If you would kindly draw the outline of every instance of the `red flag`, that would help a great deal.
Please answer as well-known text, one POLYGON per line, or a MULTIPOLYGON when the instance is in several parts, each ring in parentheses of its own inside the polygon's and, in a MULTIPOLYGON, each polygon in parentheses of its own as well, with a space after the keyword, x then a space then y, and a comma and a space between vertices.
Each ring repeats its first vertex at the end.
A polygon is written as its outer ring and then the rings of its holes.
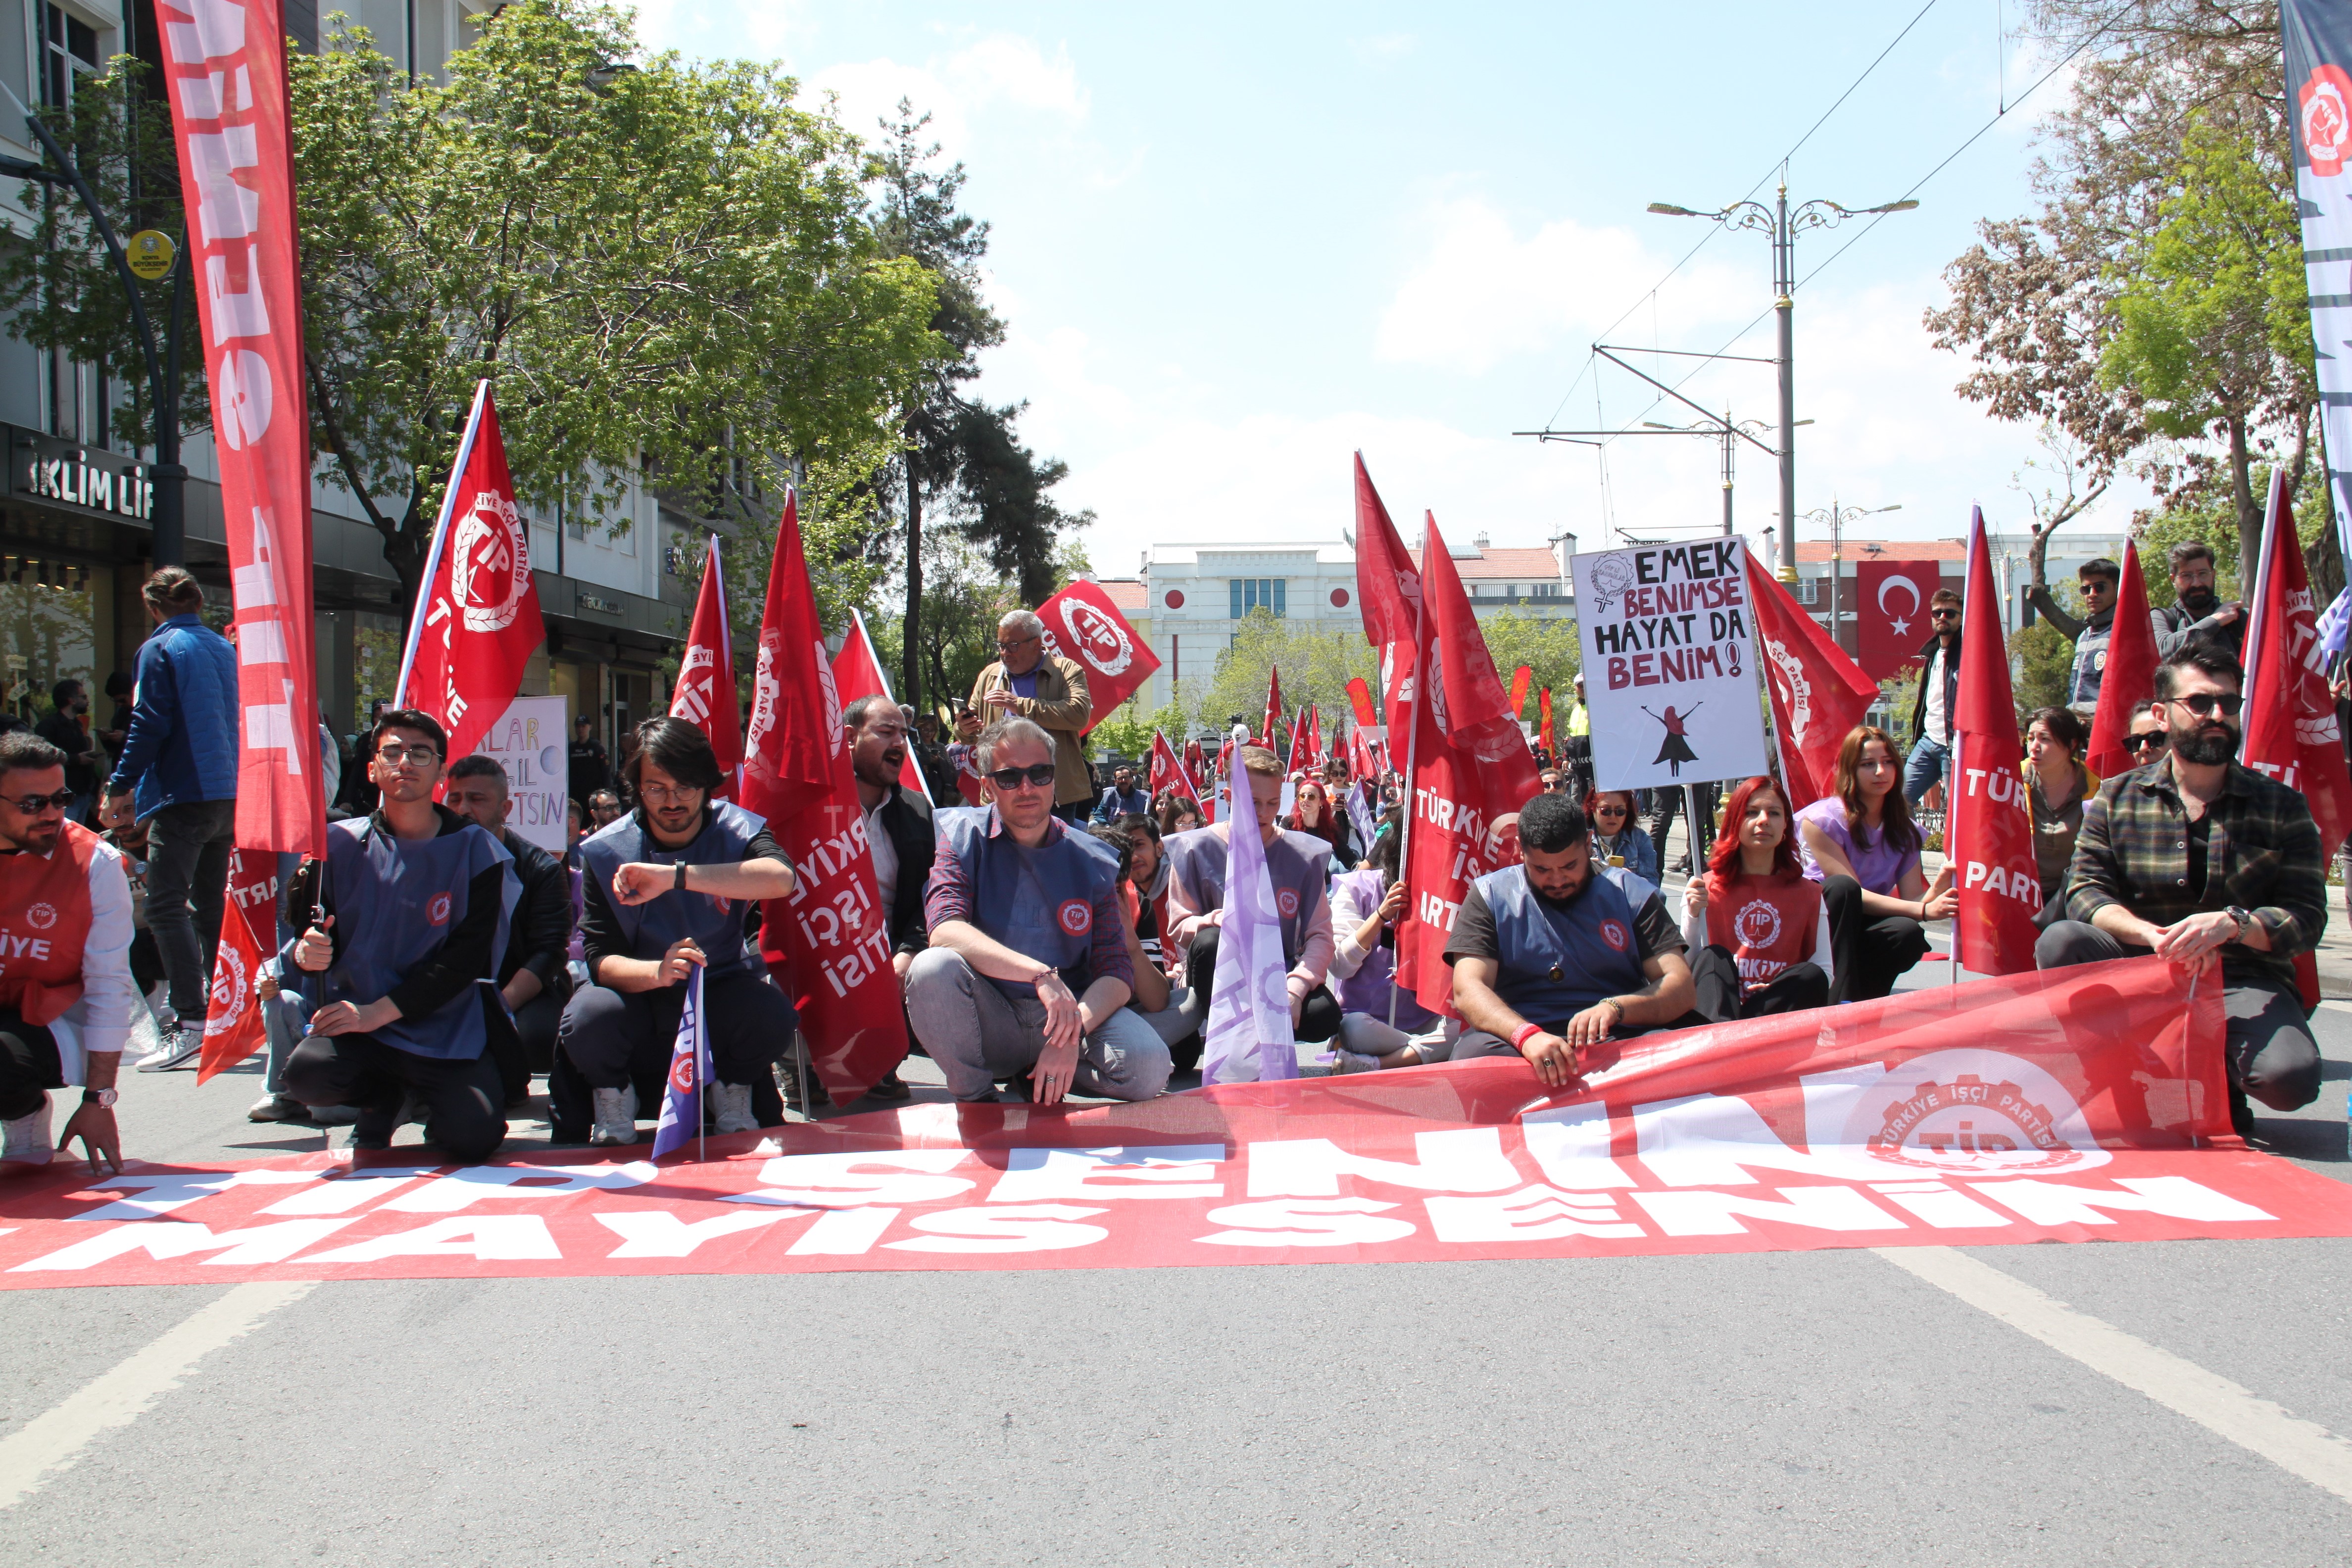
POLYGON ((1515 720, 1523 718, 1526 700, 1532 679, 1531 667, 1521 665, 1515 669, 1510 688, 1510 703, 1512 715, 1515 720))
MULTIPOLYGON (((840 652, 831 663, 836 693, 845 710, 863 697, 878 696, 895 704, 885 672, 860 613, 853 609, 851 626, 840 652)), ((898 780, 903 787, 928 800, 929 795, 913 751, 913 737, 908 737, 898 780)))
POLYGON ((1381 722, 1369 685, 1362 677, 1350 679, 1346 687, 1356 721, 1361 726, 1378 726, 1381 722))
POLYGON ((528 552, 528 528, 513 500, 512 484, 488 381, 480 381, 444 502, 420 589, 393 705, 416 709, 434 717, 447 733, 449 758, 468 756, 517 695, 530 657, 544 646, 545 634, 528 552))
POLYGON ((719 540, 711 534, 705 569, 669 710, 669 717, 684 719, 702 731, 710 741, 724 779, 716 795, 731 794, 740 776, 743 750, 731 640, 721 577, 719 540))
POLYGON ((2153 698, 2157 650, 2142 571, 2135 544, 2127 541, 2121 567, 2121 583, 2099 689, 2099 697, 2085 761, 2090 770, 2106 778, 2137 767, 2139 759, 2123 744, 2134 709, 2153 698))
POLYGON ((855 1100, 906 1056, 907 1036, 873 863, 843 730, 841 705, 824 651, 797 521, 796 497, 788 489, 768 584, 740 804, 761 817, 799 874, 793 895, 762 904, 761 956, 799 1012, 799 1027, 823 1086, 838 1101, 855 1100))
POLYGON ((2042 905, 2030 816, 2023 795, 2022 759, 2005 644, 1980 509, 1972 515, 1963 615, 1962 652, 1955 726, 1957 743, 1947 856, 1958 873, 1958 908, 1955 921, 1958 963, 1979 973, 2011 974, 2034 969, 2035 916, 2042 905))
POLYGON ((191 0, 158 0, 165 82, 172 110, 182 190, 198 197, 188 216, 189 274, 205 281, 195 291, 211 397, 238 655, 241 751, 235 834, 236 843, 323 856, 325 828, 312 605, 311 448, 307 406, 281 0, 206 6, 191 0))
POLYGON ((2274 469, 2257 579, 2245 645, 2252 656, 2247 669, 2242 763, 2304 795, 2320 834, 2322 863, 2331 860, 2352 825, 2352 782, 2326 676, 2326 654, 2318 634, 2314 602, 2282 472, 2274 469))
POLYGON ((1292 723, 1289 770, 1294 773, 1305 771, 1313 766, 1315 751, 1312 728, 1309 720, 1310 708, 1302 706, 1297 711, 1292 723))
POLYGON ((1036 613, 1045 624, 1045 645, 1048 651, 1076 660, 1086 668, 1091 702, 1087 732, 1126 701, 1160 666, 1160 660, 1097 584, 1082 580, 1074 582, 1040 605, 1036 613))
POLYGON ((1319 714, 1319 704, 1309 703, 1307 711, 1308 715, 1307 725, 1310 746, 1310 756, 1313 762, 1318 764, 1325 760, 1325 752, 1319 714))
POLYGON ((1423 603, 1422 572, 1410 558, 1358 452, 1355 458, 1356 527, 1355 544, 1358 595, 1368 643, 1381 654, 1385 721, 1392 733, 1409 721, 1402 693, 1413 659, 1423 603))
POLYGON ((1163 792, 1171 789, 1177 790, 1192 801, 1197 809, 1201 805, 1200 791, 1164 735, 1155 731, 1150 762, 1150 790, 1155 804, 1161 798, 1163 792))
POLYGON ((1846 735, 1858 724, 1877 695, 1876 683, 1832 642, 1827 631, 1801 608, 1760 560, 1748 551, 1746 571, 1784 780, 1795 808, 1800 809, 1832 793, 1836 754, 1846 735))
POLYGON ((1860 666, 1874 683, 1916 659, 1926 636, 1927 603, 1940 585, 1940 569, 1937 562, 1914 560, 1867 560, 1857 563, 1853 606, 1860 666))
POLYGON ((266 1029, 256 987, 261 963, 276 945, 277 852, 233 849, 229 860, 226 891, 198 1069, 199 1085, 266 1047, 266 1029), (270 940, 260 942, 252 927, 261 921, 270 940))
POLYGON ((1540 742, 1546 752, 1557 757, 1554 734, 1554 721, 1551 690, 1548 686, 1541 689, 1539 697, 1540 742))
POLYGON ((1270 667, 1268 691, 1259 740, 1269 748, 1274 745, 1282 708, 1279 683, 1278 666, 1270 667))
POLYGON ((1454 913, 1473 880, 1517 859, 1517 813, 1539 789, 1538 772, 1524 737, 1508 711, 1506 692, 1433 517, 1425 524, 1423 584, 1426 615, 1421 677, 1412 680, 1412 818, 1406 847, 1412 915, 1398 932, 1398 973, 1424 1006, 1452 1017, 1451 971, 1442 955, 1454 913))

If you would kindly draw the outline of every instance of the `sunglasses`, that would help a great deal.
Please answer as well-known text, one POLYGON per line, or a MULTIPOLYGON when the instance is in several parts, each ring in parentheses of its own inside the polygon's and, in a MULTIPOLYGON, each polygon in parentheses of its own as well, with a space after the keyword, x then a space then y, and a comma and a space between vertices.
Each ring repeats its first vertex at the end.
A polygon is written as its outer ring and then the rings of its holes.
POLYGON ((1051 763, 1033 765, 1026 768, 1005 768, 993 771, 985 775, 998 791, 1011 791, 1020 787, 1025 783, 1032 787, 1047 787, 1055 782, 1056 767, 1051 763))
POLYGON ((2243 700, 2240 694, 2218 693, 2197 693, 2169 700, 2187 707, 2191 713, 2201 718, 2211 715, 2217 708, 2224 718, 2235 719, 2240 715, 2243 700))
POLYGON ((1930 618, 1937 621, 1958 619, 1960 612, 1955 610, 1948 609, 1938 609, 1930 612, 1930 618))
POLYGON ((2127 750, 2135 752, 2160 748, 2166 744, 2167 737, 2163 731, 2154 731, 2125 737, 2123 742, 2127 750))
POLYGON ((61 789, 50 795, 34 795, 9 800, 7 804, 15 810, 24 816, 37 816, 50 808, 62 812, 68 808, 77 796, 71 789, 61 789))

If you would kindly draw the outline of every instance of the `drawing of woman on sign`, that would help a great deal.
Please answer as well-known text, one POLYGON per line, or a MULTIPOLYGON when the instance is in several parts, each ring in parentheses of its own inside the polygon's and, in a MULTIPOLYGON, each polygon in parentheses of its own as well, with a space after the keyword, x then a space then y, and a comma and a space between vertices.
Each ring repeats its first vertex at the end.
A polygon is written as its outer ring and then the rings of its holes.
POLYGON ((1686 723, 1703 703, 1680 715, 1671 704, 1661 716, 1644 707, 1641 710, 1663 724, 1665 732, 1660 752, 1653 762, 1669 762, 1671 776, 1679 777, 1681 763, 1698 760, 1688 745, 1685 737, 1686 723))

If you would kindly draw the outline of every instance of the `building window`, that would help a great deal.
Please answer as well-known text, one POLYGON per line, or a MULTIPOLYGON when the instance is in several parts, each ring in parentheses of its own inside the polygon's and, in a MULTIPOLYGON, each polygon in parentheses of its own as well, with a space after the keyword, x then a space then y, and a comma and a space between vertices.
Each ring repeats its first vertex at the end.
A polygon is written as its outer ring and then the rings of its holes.
POLYGON ((1233 579, 1229 581, 1229 602, 1230 618, 1240 620, 1255 608, 1268 608, 1277 618, 1286 616, 1286 579, 1257 578, 1254 579, 1233 579))
POLYGON ((1533 596, 1537 598, 1557 598, 1561 596, 1560 586, 1557 582, 1536 583, 1533 586, 1533 596))

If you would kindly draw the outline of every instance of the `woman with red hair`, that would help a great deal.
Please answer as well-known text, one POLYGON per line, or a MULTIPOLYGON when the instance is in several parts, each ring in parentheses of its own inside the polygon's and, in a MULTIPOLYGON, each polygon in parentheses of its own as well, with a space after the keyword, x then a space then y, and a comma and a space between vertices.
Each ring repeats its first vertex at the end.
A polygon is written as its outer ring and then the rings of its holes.
POLYGON ((1727 801, 1722 827, 1702 874, 1693 877, 1685 893, 1685 929, 1697 994, 1696 1010, 1716 1022, 1819 1008, 1828 1005, 1832 973, 1832 934, 1821 885, 1806 879, 1793 842, 1790 807, 1781 787, 1769 777, 1756 776, 1739 784, 1727 801))

